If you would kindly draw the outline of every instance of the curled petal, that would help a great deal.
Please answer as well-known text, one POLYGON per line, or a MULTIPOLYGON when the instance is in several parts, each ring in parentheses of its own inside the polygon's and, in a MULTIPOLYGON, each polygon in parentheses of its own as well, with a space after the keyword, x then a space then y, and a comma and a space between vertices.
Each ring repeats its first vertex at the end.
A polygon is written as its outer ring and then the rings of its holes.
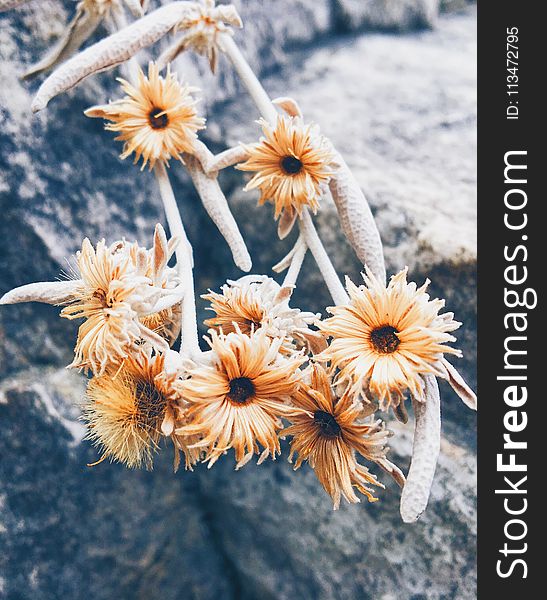
POLYGON ((279 107, 288 115, 292 117, 296 117, 303 118, 303 115, 299 106, 295 100, 289 97, 280 97, 273 100, 272 101, 273 104, 279 107))
POLYGON ((71 22, 69 23, 66 31, 44 58, 30 68, 23 76, 23 78, 28 78, 44 71, 54 66, 63 61, 78 50, 81 45, 92 35, 100 23, 102 18, 100 14, 88 12, 80 8, 71 22))
POLYGON ((328 184, 336 205, 342 228, 346 237, 363 265, 367 265, 376 277, 381 281, 385 282, 386 274, 381 239, 368 203, 358 183, 342 157, 337 152, 336 161, 339 165, 328 184))
POLYGON ((280 217, 278 224, 278 237, 282 240, 287 237, 291 231, 293 227, 297 217, 297 212, 291 207, 287 207, 283 212, 280 217))
POLYGON ((174 28, 179 21, 196 9, 197 5, 193 2, 177 1, 160 8, 110 36, 89 47, 64 63, 46 79, 40 87, 33 102, 32 107, 33 113, 45 108, 50 100, 57 95, 70 89, 92 74, 112 68, 128 60, 140 50, 153 44, 174 28))
POLYGON ((464 380, 458 371, 447 360, 443 358, 440 367, 445 373, 443 376, 448 382, 464 403, 467 406, 473 410, 477 410, 477 396, 464 380))
POLYGON ((0 304, 14 304, 26 302, 40 302, 53 305, 63 304, 72 299, 75 293, 84 283, 80 280, 68 280, 70 281, 47 282, 41 282, 28 284, 20 287, 15 288, 9 291, 0 298, 0 304))
POLYGON ((234 218, 230 210, 226 199, 215 177, 211 177, 206 175, 195 157, 191 156, 185 156, 185 162, 198 193, 207 212, 225 239, 232 253, 235 264, 244 271, 248 272, 251 268, 252 262, 245 243, 234 218))
POLYGON ((440 399, 437 381, 433 375, 424 375, 424 389, 425 401, 421 402, 413 399, 413 403, 415 415, 415 429, 412 460, 406 483, 403 489, 400 505, 400 513, 404 523, 414 523, 424 511, 427 505, 440 449, 440 432, 441 428, 440 411, 440 399))

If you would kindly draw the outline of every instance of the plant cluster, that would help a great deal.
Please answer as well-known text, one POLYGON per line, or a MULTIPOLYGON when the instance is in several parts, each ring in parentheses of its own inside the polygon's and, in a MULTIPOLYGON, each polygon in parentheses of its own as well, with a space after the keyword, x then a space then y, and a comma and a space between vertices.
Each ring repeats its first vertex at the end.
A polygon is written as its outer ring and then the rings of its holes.
MULTIPOLYGON (((90 438, 105 459, 150 469, 163 437, 173 445, 175 471, 183 458, 187 470, 204 461, 208 467, 233 450, 237 470, 257 455, 259 464, 281 453, 280 439, 288 438, 295 470, 307 462, 337 509, 342 498, 358 503, 358 492, 375 502, 375 488, 384 487, 368 467, 376 464, 402 487, 401 514, 405 521, 415 521, 426 507, 440 445, 439 377, 446 380, 469 407, 476 410, 476 397, 445 356, 460 356, 452 332, 460 326, 440 299, 430 299, 426 286, 408 282, 405 268, 387 280, 380 237, 367 201, 342 157, 316 125, 306 122, 296 102, 289 97, 271 101, 236 45, 232 28, 243 26, 234 7, 212 2, 172 2, 144 16, 145 3, 126 0, 81 0, 63 38, 35 72, 61 65, 40 85, 32 109, 43 110, 51 99, 95 73, 128 63, 118 99, 85 110, 87 117, 102 119, 123 145, 121 159, 132 158, 155 174, 171 238, 158 223, 150 249, 124 239, 110 243, 84 240, 71 276, 63 281, 34 283, 11 290, 0 300, 2 304, 36 301, 62 306, 61 317, 81 321, 71 366, 90 374, 83 414, 90 438), (201 296, 210 304, 205 351, 199 346, 192 254, 166 168, 176 162, 188 171, 205 208, 227 242, 237 266, 248 273, 252 259, 216 176, 230 166, 250 174, 244 189, 260 191, 259 205, 271 203, 279 237, 283 240, 296 225, 300 231, 294 247, 272 270, 286 273, 280 284, 268 275, 245 275, 201 296), (197 89, 179 79, 172 64, 183 50, 205 55, 214 71, 222 54, 230 61, 259 109, 261 137, 214 155, 199 136, 206 126, 196 103, 197 89), (336 206, 342 229, 364 267, 363 282, 342 284, 317 234, 312 217, 331 197, 336 206), (328 319, 290 305, 306 252, 310 251, 333 299, 328 319), (412 464, 407 478, 388 457, 390 432, 383 421, 390 411, 405 424, 407 395, 414 405, 415 432, 412 464), (174 43, 143 71, 133 56, 170 33, 177 35, 174 43), (80 52, 75 52, 101 20, 113 17, 118 30, 80 52), (138 18, 129 25, 124 17, 124 5, 138 18)), ((22 2, 0 2, 0 11, 22 2)))

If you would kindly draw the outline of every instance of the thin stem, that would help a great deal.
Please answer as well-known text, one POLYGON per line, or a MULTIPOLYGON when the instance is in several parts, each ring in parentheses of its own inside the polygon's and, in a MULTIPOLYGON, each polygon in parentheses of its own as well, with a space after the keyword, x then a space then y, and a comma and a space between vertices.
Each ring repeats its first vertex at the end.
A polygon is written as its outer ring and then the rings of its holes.
POLYGON ((292 254, 291 261, 283 282, 282 287, 294 287, 296 283, 299 274, 308 248, 303 234, 301 232, 294 249, 294 253, 292 254))
POLYGON ((199 346, 192 262, 192 251, 184 227, 169 178, 164 164, 158 161, 154 167, 155 173, 171 236, 177 236, 182 240, 175 251, 178 274, 184 287, 184 295, 182 303, 182 322, 181 333, 184 350, 191 356, 198 356, 201 352, 199 346))
MULTIPOLYGON (((272 101, 242 54, 232 37, 227 34, 222 34, 219 38, 219 44, 221 49, 230 60, 263 117, 272 125, 276 123, 278 114, 272 101)), ((318 235, 312 220, 305 207, 299 222, 300 230, 315 259, 335 304, 345 304, 349 302, 349 298, 326 252, 318 235)))
POLYGON ((271 100, 231 36, 225 33, 219 36, 219 44, 222 50, 230 60, 260 112, 267 121, 273 125, 276 123, 278 114, 271 100))
POLYGON ((307 245, 311 252, 324 279, 330 293, 335 304, 342 305, 349 303, 349 298, 333 266, 319 237, 308 211, 305 207, 299 220, 300 228, 307 245))

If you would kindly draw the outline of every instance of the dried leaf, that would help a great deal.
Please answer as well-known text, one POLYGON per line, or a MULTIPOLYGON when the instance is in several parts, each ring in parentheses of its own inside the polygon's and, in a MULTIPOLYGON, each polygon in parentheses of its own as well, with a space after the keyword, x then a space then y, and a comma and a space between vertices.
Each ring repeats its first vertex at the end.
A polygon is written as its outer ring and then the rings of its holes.
POLYGON ((93 33, 101 22, 102 18, 99 14, 93 14, 80 8, 73 19, 68 25, 66 31, 44 58, 30 68, 23 76, 23 78, 29 78, 46 70, 60 63, 76 52, 79 48, 93 33))
POLYGON ((204 173, 199 162, 195 157, 186 155, 184 160, 197 191, 207 212, 225 239, 232 253, 235 264, 244 271, 248 272, 253 265, 244 240, 216 178, 208 176, 204 173))
POLYGON ((429 374, 424 376, 425 403, 413 399, 415 418, 415 429, 412 460, 406 483, 403 489, 400 505, 400 513, 404 523, 414 523, 425 510, 428 502, 440 448, 441 421, 440 414, 440 396, 436 378, 429 374))
POLYGON ((64 63, 43 82, 38 91, 32 105, 33 113, 45 108, 50 100, 57 95, 70 89, 90 75, 110 69, 126 61, 133 56, 140 50, 153 44, 173 29, 183 17, 196 9, 197 5, 193 2, 177 1, 162 7, 117 32, 90 46, 64 63))
POLYGON ((381 239, 373 216, 367 201, 357 181, 342 157, 336 152, 336 161, 339 165, 329 183, 329 187, 336 205, 343 231, 359 259, 363 264, 368 266, 375 276, 381 281, 386 282, 386 274, 381 239))
POLYGON ((74 294, 83 283, 81 280, 72 280, 68 281, 46 282, 31 283, 8 291, 0 300, 0 304, 14 304, 26 302, 40 302, 55 305, 63 304, 69 301, 73 298, 74 294))

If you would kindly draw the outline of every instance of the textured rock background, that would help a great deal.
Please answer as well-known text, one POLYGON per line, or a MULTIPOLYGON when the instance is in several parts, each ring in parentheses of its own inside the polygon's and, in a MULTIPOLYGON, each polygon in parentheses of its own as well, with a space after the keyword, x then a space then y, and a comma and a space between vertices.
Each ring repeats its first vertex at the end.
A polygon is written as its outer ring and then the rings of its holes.
MULTIPOLYGON (((108 463, 89 470, 87 466, 97 456, 84 440, 77 419, 84 381, 60 368, 69 362, 75 331, 74 324, 58 319, 56 308, 25 304, 0 309, 0 497, 0 598, 168 598, 277 598, 466 599, 475 597, 475 419, 443 385, 444 443, 429 510, 418 524, 405 527, 398 518, 398 491, 389 486, 376 505, 343 506, 335 514, 309 468, 293 474, 285 459, 233 473, 232 456, 212 468, 174 476, 170 471, 170 452, 163 452, 153 473, 132 472, 108 463)), ((459 362, 469 382, 475 383, 475 13, 464 1, 408 0, 242 0, 237 3, 247 25, 244 48, 272 96, 291 94, 341 150, 366 192, 378 220, 391 273, 408 263, 413 279, 432 278, 432 294, 447 297, 447 304, 465 324, 457 335, 466 358, 459 362)), ((70 2, 37 1, 0 18, 0 293, 27 282, 55 278, 84 236, 148 240, 161 211, 152 176, 116 159, 120 148, 98 122, 84 118, 83 108, 118 94, 110 74, 101 74, 53 103, 45 113, 32 117, 28 106, 38 82, 22 83, 16 77, 52 43, 72 7, 70 2)), ((255 111, 223 61, 217 79, 208 74, 203 61, 184 57, 177 63, 181 74, 202 86, 209 123, 206 140, 215 148, 256 138, 255 111)), ((238 276, 225 245, 206 217, 182 168, 173 166, 173 180, 196 256, 197 290, 218 286, 226 277, 238 276)), ((255 261, 255 272, 269 272, 291 243, 276 241, 270 210, 255 208, 256 196, 241 192, 242 174, 231 170, 221 176, 255 261)), ((319 231, 338 269, 357 279, 360 268, 338 229, 332 207, 325 206, 318 218, 319 231)), ((318 310, 330 303, 309 257, 295 302, 304 308, 318 310)), ((398 429, 393 445, 395 458, 406 468, 411 444, 411 426, 398 429)))

